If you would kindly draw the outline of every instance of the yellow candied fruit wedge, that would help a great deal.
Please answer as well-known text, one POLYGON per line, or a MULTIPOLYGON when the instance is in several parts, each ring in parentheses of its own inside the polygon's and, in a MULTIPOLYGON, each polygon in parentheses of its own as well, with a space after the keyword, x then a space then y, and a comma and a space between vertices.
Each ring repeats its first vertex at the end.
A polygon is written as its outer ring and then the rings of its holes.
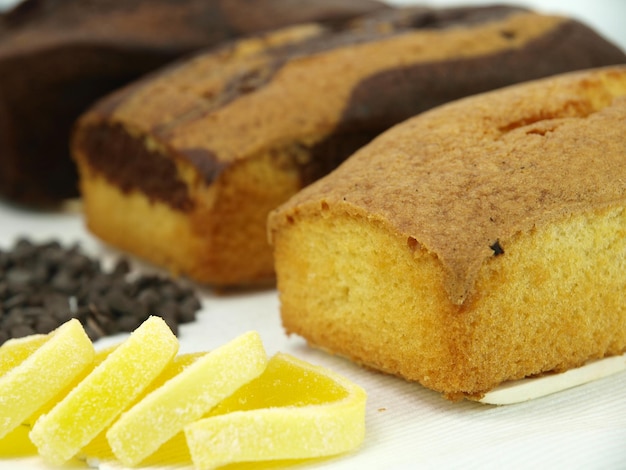
MULTIPOLYGON (((46 413, 59 401, 71 391, 71 389, 86 377, 113 349, 113 346, 96 352, 94 361, 87 366, 84 370, 73 379, 71 383, 58 393, 56 397, 50 400, 21 425, 0 440, 0 458, 16 458, 16 457, 33 455, 37 453, 37 449, 32 443, 28 435, 32 425, 40 415, 46 413)), ((49 339, 50 335, 36 334, 21 338, 8 340, 0 349, 0 362, 5 365, 4 359, 20 363, 25 359, 25 354, 34 352, 40 346, 49 339), (7 345, 7 350, 1 351, 7 345)))
POLYGON ((21 347, 28 343, 34 348, 33 352, 16 366, 0 377, 0 439, 28 419, 35 411, 51 400, 94 361, 95 352, 92 344, 79 321, 75 319, 67 322, 48 335, 46 340, 38 347, 33 346, 42 339, 38 337, 32 339, 32 344, 27 338, 15 347, 21 347))
POLYGON ((0 376, 4 375, 7 372, 20 364, 49 339, 50 335, 38 334, 34 334, 26 337, 9 339, 0 346, 0 376))
MULTIPOLYGON (((206 352, 197 352, 177 355, 166 367, 158 377, 153 381, 150 384, 134 402, 137 403, 150 393, 158 388, 181 372, 201 357, 207 354, 206 352)), ((116 458, 111 449, 106 438, 106 432, 108 429, 101 433, 81 450, 80 457, 84 460, 111 461, 115 461, 116 458)), ((183 461, 189 462, 188 452, 183 437, 183 445, 184 449, 173 448, 173 454, 175 454, 176 463, 183 461)), ((163 464, 162 453, 157 452, 158 463, 163 464)), ((172 442, 167 445, 176 447, 179 444, 172 442)))
MULTIPOLYGON (((0 459, 13 459, 25 457, 31 457, 37 455, 36 449, 30 440, 28 436, 30 429, 28 426, 23 424, 18 426, 3 437, 0 441, 0 459)), ((0 463, 0 468, 12 468, 6 466, 5 462, 0 463)), ((16 467, 21 468, 19 464, 16 467)))
POLYGON ((121 416, 107 432, 107 439, 116 457, 126 466, 134 466, 152 454, 164 443, 183 430, 184 426, 199 419, 224 399, 232 394, 242 386, 259 376, 267 366, 267 355, 258 332, 248 332, 198 359, 193 364, 158 388, 121 416))
POLYGON ((24 423, 32 426, 40 416, 47 413, 60 401, 89 374, 114 350, 116 346, 112 346, 98 351, 96 351, 94 360, 79 374, 73 379, 71 383, 62 390, 51 400, 38 409, 35 413, 28 418, 24 423))
POLYGON ((274 460, 301 459, 331 456, 353 450, 361 444, 365 433, 365 412, 366 394, 363 389, 338 374, 295 358, 286 354, 279 353, 272 358, 263 374, 219 405, 208 417, 185 426, 185 435, 193 463, 197 469, 212 469, 228 464, 274 460))
POLYGON ((196 352, 192 353, 186 353, 175 356, 172 360, 157 377, 143 392, 135 401, 131 406, 133 406, 155 390, 159 388, 168 381, 184 371, 188 367, 207 354, 207 352, 196 352))
POLYGON ((177 339, 162 319, 154 316, 149 318, 141 325, 99 365, 47 414, 43 415, 37 420, 30 433, 30 438, 36 446, 40 455, 50 464, 61 465, 75 455, 118 417, 163 370, 176 354, 179 346, 177 339))

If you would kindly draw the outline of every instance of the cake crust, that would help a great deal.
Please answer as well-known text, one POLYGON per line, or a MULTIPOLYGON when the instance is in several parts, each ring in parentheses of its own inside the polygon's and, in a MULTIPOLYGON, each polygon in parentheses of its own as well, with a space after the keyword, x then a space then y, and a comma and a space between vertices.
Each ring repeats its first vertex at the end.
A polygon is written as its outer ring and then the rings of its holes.
POLYGON ((574 73, 514 86, 441 106, 393 128, 356 153, 334 172, 300 192, 270 216, 268 229, 274 248, 283 322, 287 332, 302 335, 312 344, 380 370, 417 381, 452 398, 463 396, 477 397, 504 381, 575 367, 593 358, 622 353, 626 348, 626 315, 623 276, 626 248, 623 235, 626 225, 626 187, 620 177, 626 170, 626 68, 622 66, 574 73))
POLYGON ((434 10, 425 8, 392 10, 360 18, 344 28, 329 28, 319 24, 302 25, 238 41, 175 64, 96 103, 80 120, 72 144, 73 154, 81 169, 81 184, 88 226, 99 237, 119 247, 216 287, 273 282, 274 274, 273 257, 266 238, 266 214, 304 186, 329 172, 358 148, 395 123, 437 104, 462 96, 561 71, 626 60, 623 53, 583 25, 561 17, 539 15, 516 7, 489 7, 434 10), (187 251, 196 255, 181 258, 182 247, 151 235, 144 227, 161 225, 168 214, 173 229, 189 242, 187 251), (105 187, 111 201, 95 201, 105 187))
MULTIPOLYGON (((454 304, 462 304, 471 292, 478 271, 487 258, 503 254, 502 241, 583 208, 603 208, 623 199, 626 189, 616 174, 621 171, 626 142, 623 138, 623 69, 614 69, 582 79, 578 76, 510 89, 507 93, 490 95, 488 100, 457 103, 404 124, 389 137, 378 139, 344 166, 341 177, 325 182, 324 189, 319 190, 328 204, 348 204, 380 217, 413 238, 426 250, 437 255, 448 272, 447 293, 454 304), (384 168, 404 177, 390 179, 384 168), (613 156, 586 160, 585 155, 613 156), (431 198, 424 204, 419 203, 421 194, 431 198), (376 188, 377 198, 371 196, 371 188, 376 188)), ((310 193, 306 191, 291 200, 301 212, 310 193)), ((319 202, 313 198, 315 211, 319 202)))

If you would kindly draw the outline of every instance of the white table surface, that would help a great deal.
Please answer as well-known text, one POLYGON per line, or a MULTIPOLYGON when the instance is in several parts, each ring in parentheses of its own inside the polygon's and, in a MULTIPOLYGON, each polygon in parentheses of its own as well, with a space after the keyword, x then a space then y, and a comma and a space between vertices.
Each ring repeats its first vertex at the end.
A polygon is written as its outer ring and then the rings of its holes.
MULTIPOLYGON (((274 290, 218 296, 207 289, 200 289, 204 306, 195 323, 180 326, 181 352, 210 350, 251 329, 260 333, 269 354, 282 351, 341 373, 363 387, 368 393, 365 440, 359 451, 337 458, 309 463, 298 468, 323 469, 432 469, 509 468, 626 469, 626 373, 620 373, 595 382, 526 403, 502 407, 494 407, 465 401, 454 403, 445 400, 439 395, 416 384, 362 369, 342 359, 309 348, 301 338, 285 336, 280 323, 278 297, 274 290)), ((119 254, 86 232, 80 212, 51 214, 25 211, 0 201, 0 248, 8 248, 18 236, 25 235, 35 240, 58 239, 67 243, 79 242, 88 253, 108 259, 119 254)), ((549 12, 568 13, 584 20, 626 49, 626 2, 619 0, 575 1, 546 1, 522 2, 549 12)), ((0 460, 0 469, 47 469, 37 457, 15 461, 0 460)), ((98 346, 117 341, 117 337, 99 341, 98 346)), ((432 5, 471 3, 439 1, 432 5)), ((10 1, 0 0, 0 7, 10 1)))

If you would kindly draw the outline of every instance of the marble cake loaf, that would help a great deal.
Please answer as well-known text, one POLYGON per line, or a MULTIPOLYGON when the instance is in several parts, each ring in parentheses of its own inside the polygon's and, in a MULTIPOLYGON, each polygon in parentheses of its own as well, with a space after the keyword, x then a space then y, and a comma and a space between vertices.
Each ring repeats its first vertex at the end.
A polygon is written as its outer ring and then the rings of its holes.
POLYGON ((73 140, 73 153, 78 163, 87 225, 92 232, 109 243, 202 282, 220 286, 274 282, 273 258, 266 236, 266 218, 269 212, 303 187, 333 169, 352 152, 389 127, 424 110, 455 98, 554 73, 626 61, 625 54, 583 25, 566 18, 543 15, 507 6, 451 9, 404 9, 372 14, 354 21, 349 27, 329 29, 313 23, 243 40, 179 63, 113 94, 92 107, 81 119, 73 140))
POLYGON ((386 7, 381 3, 368 0, 260 0, 251 9, 247 0, 24 0, 14 9, 0 16, 0 193, 6 198, 28 204, 53 204, 78 194, 76 170, 68 151, 71 126, 77 116, 97 99, 146 73, 190 52, 241 36, 301 22, 324 21, 335 24, 354 16, 386 7))
POLYGON ((282 319, 287 332, 303 336, 312 344, 373 368, 419 382, 452 398, 478 397, 504 381, 576 367, 588 360, 626 352, 626 291, 623 284, 626 261, 626 99, 626 65, 565 74, 513 86, 449 103, 398 125, 359 151, 333 173, 309 186, 269 216, 269 229, 275 250, 282 319))

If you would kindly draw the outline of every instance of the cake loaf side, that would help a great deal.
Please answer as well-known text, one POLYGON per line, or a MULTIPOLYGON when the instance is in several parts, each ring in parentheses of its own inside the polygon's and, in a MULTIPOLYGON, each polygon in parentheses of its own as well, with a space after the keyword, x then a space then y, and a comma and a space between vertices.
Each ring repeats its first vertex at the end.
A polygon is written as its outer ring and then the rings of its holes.
POLYGON ((73 142, 73 152, 79 164, 88 225, 91 231, 109 243, 204 282, 222 286, 273 281, 274 275, 272 254, 266 240, 266 214, 300 189, 330 171, 355 150, 392 125, 433 106, 466 95, 558 72, 626 61, 625 54, 580 23, 564 18, 537 14, 517 8, 496 6, 434 10, 425 8, 395 10, 357 19, 346 28, 327 28, 313 23, 243 40, 169 67, 157 75, 131 85, 100 102, 82 117, 73 142))
POLYGON ((77 173, 68 151, 71 126, 77 117, 97 99, 144 74, 191 52, 248 34, 306 21, 324 21, 336 25, 356 15, 387 7, 381 3, 369 0, 315 1, 266 0, 255 2, 255 8, 250 8, 247 2, 240 0, 25 0, 0 17, 0 193, 6 198, 23 203, 41 205, 55 204, 65 198, 77 196, 77 173))
POLYGON ((287 332, 303 336, 312 344, 373 368, 419 382, 450 397, 479 397, 502 382, 579 366, 588 360, 623 353, 626 349, 626 292, 623 285, 626 262, 626 189, 622 176, 626 169, 626 66, 571 73, 518 85, 450 103, 396 126, 358 152, 334 172, 300 192, 269 216, 269 230, 274 249, 283 323, 287 332))

